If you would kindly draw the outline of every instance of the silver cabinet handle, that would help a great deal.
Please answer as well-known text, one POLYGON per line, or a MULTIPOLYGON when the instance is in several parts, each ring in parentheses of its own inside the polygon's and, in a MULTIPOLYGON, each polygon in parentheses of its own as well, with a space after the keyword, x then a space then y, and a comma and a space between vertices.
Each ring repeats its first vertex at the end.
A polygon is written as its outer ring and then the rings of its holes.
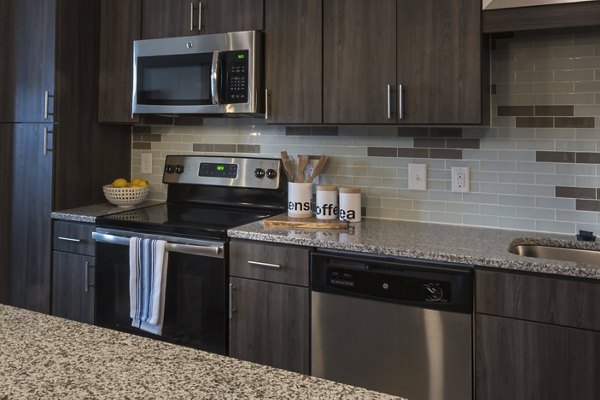
POLYGON ((81 241, 81 239, 72 238, 64 237, 59 236, 57 239, 70 242, 80 243, 81 241))
POLYGON ((44 90, 44 118, 46 121, 49 117, 50 116, 54 114, 49 111, 49 99, 53 97, 47 89, 45 92, 44 90))
POLYGON ((52 151, 52 148, 49 148, 48 145, 48 135, 53 132, 51 131, 46 127, 44 127, 43 138, 43 155, 45 155, 49 154, 47 153, 52 151))
POLYGON ((202 29, 202 4, 201 0, 198 4, 198 30, 201 31, 202 29))
POLYGON ((391 86, 389 83, 387 86, 387 119, 391 119, 391 86))
POLYGON ((84 292, 87 293, 88 293, 89 287, 91 286, 89 283, 89 273, 90 263, 87 261, 85 261, 84 266, 85 270, 84 271, 84 292))
POLYGON ((248 264, 272 268, 277 268, 277 269, 281 268, 281 265, 277 264, 268 263, 256 261, 250 261, 249 259, 248 264))
POLYGON ((399 105, 398 116, 399 119, 403 119, 403 86, 404 85, 400 84, 398 86, 398 101, 399 105))
POLYGON ((265 120, 268 120, 269 118, 269 90, 267 89, 265 89, 265 120))
POLYGON ((190 2, 190 31, 193 31, 194 29, 194 20, 193 22, 194 14, 194 3, 192 2, 190 2))
POLYGON ((233 290, 234 288, 232 283, 230 283, 229 286, 229 319, 232 319, 233 315, 233 290))

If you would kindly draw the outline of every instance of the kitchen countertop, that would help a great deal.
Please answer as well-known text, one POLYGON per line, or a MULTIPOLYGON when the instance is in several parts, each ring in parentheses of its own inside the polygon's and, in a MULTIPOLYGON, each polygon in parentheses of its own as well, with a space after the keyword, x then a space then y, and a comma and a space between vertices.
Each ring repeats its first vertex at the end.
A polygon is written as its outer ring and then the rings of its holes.
POLYGON ((574 236, 532 232, 506 230, 416 222, 373 219, 368 218, 358 223, 350 224, 350 228, 342 230, 315 230, 284 228, 265 228, 261 221, 228 230, 228 236, 235 238, 347 251, 460 263, 484 267, 501 268, 520 271, 562 275, 583 278, 600 279, 600 265, 593 265, 526 257, 512 254, 507 250, 511 244, 530 244, 563 245, 587 249, 600 250, 600 242, 577 242, 574 236))
POLYGON ((7 306, 0 305, 0 399, 28 399, 35 398, 58 399, 107 398, 250 399, 399 399, 395 397, 329 381, 141 337, 7 306))
POLYGON ((53 212, 51 214, 51 219, 78 222, 91 223, 95 223, 97 217, 138 209, 162 203, 165 203, 162 201, 147 200, 133 207, 118 207, 108 202, 59 211, 53 212))

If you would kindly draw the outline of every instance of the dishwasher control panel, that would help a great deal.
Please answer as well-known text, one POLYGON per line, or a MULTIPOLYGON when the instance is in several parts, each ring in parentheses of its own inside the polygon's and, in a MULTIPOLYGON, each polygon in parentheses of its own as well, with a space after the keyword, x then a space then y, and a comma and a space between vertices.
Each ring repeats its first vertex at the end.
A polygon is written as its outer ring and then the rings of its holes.
POLYGON ((465 265, 396 258, 382 258, 344 253, 331 254, 324 252, 314 252, 311 257, 311 291, 320 292, 416 306, 420 307, 470 313, 473 308, 473 291, 472 286, 473 268, 465 265))

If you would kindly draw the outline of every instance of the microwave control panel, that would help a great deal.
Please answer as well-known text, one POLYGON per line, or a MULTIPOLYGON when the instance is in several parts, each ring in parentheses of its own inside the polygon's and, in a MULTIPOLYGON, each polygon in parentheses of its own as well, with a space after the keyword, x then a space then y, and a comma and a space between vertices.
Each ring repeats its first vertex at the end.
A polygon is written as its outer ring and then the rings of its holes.
POLYGON ((223 53, 223 58, 225 70, 225 88, 222 103, 228 104, 237 103, 248 103, 248 65, 249 51, 228 51, 223 53))

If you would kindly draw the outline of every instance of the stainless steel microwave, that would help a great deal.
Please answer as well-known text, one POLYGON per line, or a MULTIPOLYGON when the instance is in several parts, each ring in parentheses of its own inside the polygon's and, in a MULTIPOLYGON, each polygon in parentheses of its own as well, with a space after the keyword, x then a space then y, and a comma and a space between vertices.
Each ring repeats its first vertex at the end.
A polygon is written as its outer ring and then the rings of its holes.
POLYGON ((264 108, 262 99, 263 71, 262 33, 257 31, 240 32, 134 41, 132 112, 139 114, 261 114, 264 108))

